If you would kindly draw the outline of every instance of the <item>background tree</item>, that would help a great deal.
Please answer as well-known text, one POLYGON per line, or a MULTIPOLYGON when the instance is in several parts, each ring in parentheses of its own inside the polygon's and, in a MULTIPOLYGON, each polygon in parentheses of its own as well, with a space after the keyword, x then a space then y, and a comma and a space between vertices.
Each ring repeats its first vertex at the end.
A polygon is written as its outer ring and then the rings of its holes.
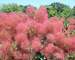
MULTIPOLYGON (((61 17, 66 17, 64 18, 71 17, 75 17, 75 6, 71 9, 70 7, 64 4, 56 2, 57 3, 53 3, 49 5, 46 5, 46 6, 48 13, 49 18, 50 17, 54 16, 61 17)), ((6 4, 1 6, 0 7, 0 12, 8 12, 6 13, 13 12, 25 12, 27 7, 32 5, 25 5, 27 6, 22 5, 12 4, 6 4)), ((34 7, 35 9, 37 8, 35 7, 34 7)))
POLYGON ((48 11, 49 17, 55 16, 62 17, 69 17, 71 14, 71 8, 69 6, 59 3, 55 2, 57 3, 53 3, 50 5, 46 6, 46 7, 48 11))
POLYGON ((65 17, 66 18, 71 16, 72 12, 71 13, 71 8, 69 7, 63 7, 62 12, 58 13, 61 15, 58 16, 65 17))
POLYGON ((1 9, 0 10, 2 12, 22 12, 23 11, 25 7, 22 5, 12 4, 8 4, 6 5, 2 5, 1 9))
POLYGON ((75 17, 75 5, 72 9, 72 16, 75 17))

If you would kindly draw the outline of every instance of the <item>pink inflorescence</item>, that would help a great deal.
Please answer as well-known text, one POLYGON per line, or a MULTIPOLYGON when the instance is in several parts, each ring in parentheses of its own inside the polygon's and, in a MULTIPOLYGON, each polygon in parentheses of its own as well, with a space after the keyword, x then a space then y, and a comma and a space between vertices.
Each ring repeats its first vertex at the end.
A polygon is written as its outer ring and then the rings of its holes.
POLYGON ((38 52, 42 53, 48 60, 52 57, 56 58, 58 60, 65 60, 65 57, 67 53, 71 52, 75 52, 75 33, 74 35, 75 27, 75 19, 73 18, 71 18, 67 19, 68 23, 68 26, 66 27, 64 27, 64 23, 65 19, 64 18, 60 18, 54 17, 48 18, 48 14, 46 8, 43 6, 41 6, 37 11, 34 7, 30 6, 29 6, 24 13, 19 13, 21 12, 17 13, 16 12, 4 13, 0 13, 0 60, 32 60, 33 58, 36 54, 38 52))

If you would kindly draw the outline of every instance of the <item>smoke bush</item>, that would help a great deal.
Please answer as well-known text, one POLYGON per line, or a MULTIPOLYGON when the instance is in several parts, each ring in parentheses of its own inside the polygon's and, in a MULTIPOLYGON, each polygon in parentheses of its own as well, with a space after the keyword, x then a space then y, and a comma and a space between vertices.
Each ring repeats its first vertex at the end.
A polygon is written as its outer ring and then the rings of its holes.
POLYGON ((42 59, 47 60, 45 59, 50 60, 65 60, 65 56, 69 54, 71 52, 75 52, 75 34, 73 34, 73 32, 75 29, 75 23, 74 18, 69 18, 67 19, 68 23, 68 26, 65 27, 64 24, 65 20, 64 18, 60 18, 60 19, 56 17, 54 17, 48 18, 48 14, 46 8, 43 6, 41 6, 37 11, 34 7, 30 6, 29 6, 24 13, 20 12, 22 13, 15 12, 5 13, 0 13, 0 60, 32 60, 33 58, 33 60, 42 59), (40 57, 40 58, 36 56, 37 53, 40 53, 42 57, 43 56, 45 57, 43 58, 40 57), (34 56, 35 58, 37 57, 37 59, 34 59, 34 56))

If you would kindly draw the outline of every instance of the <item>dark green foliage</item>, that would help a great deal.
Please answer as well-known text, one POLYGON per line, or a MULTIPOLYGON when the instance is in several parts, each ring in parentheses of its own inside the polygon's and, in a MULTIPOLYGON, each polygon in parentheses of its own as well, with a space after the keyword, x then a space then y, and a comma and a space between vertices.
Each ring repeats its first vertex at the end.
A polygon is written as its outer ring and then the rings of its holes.
POLYGON ((39 52, 37 52, 35 56, 34 55, 33 60, 47 60, 45 56, 39 52))
POLYGON ((69 6, 59 3, 53 3, 50 5, 46 6, 46 9, 47 7, 49 17, 55 16, 60 17, 66 17, 64 18, 70 17, 70 16, 72 12, 71 13, 71 8, 69 6))

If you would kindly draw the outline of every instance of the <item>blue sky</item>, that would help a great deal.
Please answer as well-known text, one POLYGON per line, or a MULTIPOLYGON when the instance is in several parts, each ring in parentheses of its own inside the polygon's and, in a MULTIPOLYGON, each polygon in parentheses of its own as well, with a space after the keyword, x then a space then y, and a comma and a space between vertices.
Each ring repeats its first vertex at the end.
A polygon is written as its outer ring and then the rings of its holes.
POLYGON ((48 5, 54 2, 58 2, 63 3, 70 6, 71 7, 75 6, 75 0, 0 0, 0 4, 2 5, 3 4, 8 4, 15 3, 23 5, 32 5, 38 7, 40 7, 40 5, 48 5))

